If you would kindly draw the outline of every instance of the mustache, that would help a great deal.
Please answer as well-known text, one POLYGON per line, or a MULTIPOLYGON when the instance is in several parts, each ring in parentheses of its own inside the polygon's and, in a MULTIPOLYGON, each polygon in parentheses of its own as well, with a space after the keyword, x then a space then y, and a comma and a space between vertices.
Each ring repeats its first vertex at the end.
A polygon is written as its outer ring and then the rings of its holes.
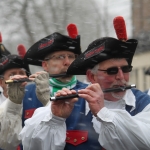
POLYGON ((118 86, 126 86, 130 84, 126 81, 124 80, 120 80, 122 81, 115 81, 111 84, 110 88, 112 88, 118 86))

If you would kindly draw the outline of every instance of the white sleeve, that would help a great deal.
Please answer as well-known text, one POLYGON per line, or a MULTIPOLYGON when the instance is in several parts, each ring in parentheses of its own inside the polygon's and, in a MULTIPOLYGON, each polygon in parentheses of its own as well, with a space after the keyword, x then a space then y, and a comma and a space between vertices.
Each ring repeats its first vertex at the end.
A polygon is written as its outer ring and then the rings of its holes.
POLYGON ((12 102, 8 99, 6 99, 0 106, 0 148, 8 150, 16 150, 16 148, 19 144, 20 142, 19 138, 19 134, 22 128, 22 104, 16 104, 12 102))
POLYGON ((146 150, 150 149, 150 105, 148 105, 143 111, 134 116, 131 116, 127 111, 123 110, 115 109, 111 109, 111 110, 104 107, 97 115, 97 120, 96 125, 99 121, 99 141, 100 143, 104 148, 109 150, 113 148, 113 149, 118 150, 146 150))
POLYGON ((21 140, 22 138, 23 149, 26 150, 63 150, 65 146, 66 134, 66 128, 65 119, 52 115, 52 113, 50 109, 51 105, 50 103, 50 105, 36 109, 32 117, 28 119, 25 121, 25 125, 23 129, 20 134, 21 140))

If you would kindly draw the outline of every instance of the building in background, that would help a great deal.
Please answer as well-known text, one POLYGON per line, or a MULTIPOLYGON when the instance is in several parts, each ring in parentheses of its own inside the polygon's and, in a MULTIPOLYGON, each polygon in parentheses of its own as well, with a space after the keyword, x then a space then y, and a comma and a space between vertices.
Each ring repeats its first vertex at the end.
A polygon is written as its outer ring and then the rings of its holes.
POLYGON ((130 83, 135 83, 137 87, 138 88, 143 91, 144 91, 149 88, 150 88, 150 76, 146 75, 145 76, 145 72, 150 66, 150 15, 149 11, 150 5, 149 0, 132 0, 132 23, 133 27, 132 34, 133 36, 131 37, 138 39, 138 45, 137 49, 136 54, 133 59, 133 63, 132 63, 134 67, 132 72, 131 74, 130 83))

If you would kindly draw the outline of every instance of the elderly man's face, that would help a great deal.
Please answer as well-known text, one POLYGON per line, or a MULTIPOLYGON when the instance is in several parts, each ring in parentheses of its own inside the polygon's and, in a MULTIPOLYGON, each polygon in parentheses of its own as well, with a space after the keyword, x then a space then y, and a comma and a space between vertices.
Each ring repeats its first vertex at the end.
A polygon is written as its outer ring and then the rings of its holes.
MULTIPOLYGON (((121 68, 124 67, 124 68, 128 67, 128 64, 126 60, 124 59, 110 59, 105 61, 104 61, 100 63, 98 69, 94 74, 89 71, 87 72, 87 76, 90 81, 90 82, 95 83, 99 83, 102 89, 113 88, 119 87, 122 86, 127 85, 129 80, 129 72, 124 73, 121 68), (106 71, 101 71, 104 70, 108 70, 106 69, 111 68, 113 67, 117 67, 118 69, 115 68, 115 73, 113 73, 113 70, 111 73, 106 71), (119 71, 116 71, 117 70, 119 71)), ((105 93, 104 95, 105 100, 116 101, 120 99, 124 96, 125 92, 125 91, 123 92, 119 92, 105 93)))

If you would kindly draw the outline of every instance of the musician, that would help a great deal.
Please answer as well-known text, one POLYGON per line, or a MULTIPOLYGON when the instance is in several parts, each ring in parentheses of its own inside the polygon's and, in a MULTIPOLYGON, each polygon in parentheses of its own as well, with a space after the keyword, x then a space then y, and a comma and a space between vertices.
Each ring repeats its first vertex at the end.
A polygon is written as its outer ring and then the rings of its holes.
POLYGON ((81 52, 80 43, 80 36, 76 34, 76 38, 71 38, 70 36, 59 34, 61 33, 56 32, 54 33, 41 39, 31 46, 27 52, 24 58, 25 62, 26 62, 33 65, 42 66, 42 67, 45 72, 43 74, 43 71, 32 74, 29 78, 30 80, 34 80, 35 84, 33 83, 27 86, 28 92, 26 92, 23 101, 23 123, 24 125, 24 120, 30 118, 34 112, 36 108, 40 107, 45 106, 49 103, 49 99, 47 99, 47 97, 40 98, 42 94, 40 93, 45 93, 50 92, 51 97, 52 96, 57 92, 57 90, 64 88, 63 87, 73 88, 84 87, 88 84, 83 84, 76 79, 76 76, 71 75, 71 76, 60 77, 56 79, 57 78, 50 78, 49 80, 49 74, 58 74, 65 73, 72 62, 81 52), (43 83, 43 78, 44 78, 48 79, 43 83), (48 88, 44 85, 48 85, 48 88), (36 86, 38 88, 35 90, 36 86))
MULTIPOLYGON (((132 39, 125 42, 109 37, 101 38, 94 41, 88 46, 87 50, 80 55, 70 66, 67 72, 69 74, 73 74, 86 75, 91 84, 85 88, 78 91, 79 99, 77 98, 54 101, 46 107, 37 109, 32 117, 26 121, 25 126, 20 134, 25 150, 30 150, 34 149, 39 150, 43 149, 46 150, 76 150, 74 149, 83 150, 83 149, 90 150, 101 150, 102 147, 108 150, 146 150, 150 149, 150 118, 149 120, 150 112, 150 97, 137 89, 128 89, 128 90, 119 92, 103 93, 103 90, 109 88, 123 87, 129 84, 129 73, 132 69, 132 61, 137 45, 137 40, 132 39)), ((61 90, 57 91, 56 96, 64 96, 77 93, 75 92, 77 91, 64 88, 61 90)), ((51 94, 47 93, 47 97, 51 94)))
POLYGON ((16 149, 16 147, 18 144, 18 134, 22 128, 21 129, 22 125, 20 121, 21 120, 22 108, 22 99, 14 97, 15 94, 20 92, 21 89, 22 91, 21 84, 19 84, 19 90, 17 91, 14 89, 9 90, 9 99, 8 96, 8 89, 6 83, 5 85, 5 80, 8 80, 11 76, 18 75, 27 76, 27 75, 29 72, 27 65, 24 64, 22 59, 20 56, 12 54, 8 54, 10 55, 2 55, 1 59, 0 60, 0 86, 2 90, 0 94, 1 95, 0 102, 1 102, 0 109, 0 149, 12 150, 16 149))
MULTIPOLYGON (((23 89, 22 93, 15 94, 15 98, 20 97, 24 94, 24 97, 21 99, 23 102, 23 111, 22 122, 24 125, 24 120, 30 118, 34 112, 36 108, 44 106, 46 106, 50 101, 49 97, 54 95, 56 92, 64 87, 70 88, 77 89, 85 88, 88 85, 81 82, 76 79, 76 76, 71 75, 63 77, 55 78, 50 78, 49 80, 49 74, 57 74, 66 73, 67 70, 69 66, 76 57, 81 53, 80 42, 80 37, 81 36, 77 35, 74 37, 63 35, 57 32, 54 33, 44 38, 43 38, 31 46, 27 52, 24 58, 24 61, 28 63, 33 65, 42 66, 44 71, 38 72, 29 76, 29 80, 34 80, 35 83, 31 83, 25 87, 25 95, 23 89), (48 93, 49 95, 46 94, 48 93)), ((9 89, 17 89, 16 83, 11 83, 13 84, 9 84, 9 89)), ((14 76, 10 79, 14 80, 19 79, 24 79, 24 77, 20 76, 14 76)), ((9 96, 11 95, 8 92, 9 96)))

